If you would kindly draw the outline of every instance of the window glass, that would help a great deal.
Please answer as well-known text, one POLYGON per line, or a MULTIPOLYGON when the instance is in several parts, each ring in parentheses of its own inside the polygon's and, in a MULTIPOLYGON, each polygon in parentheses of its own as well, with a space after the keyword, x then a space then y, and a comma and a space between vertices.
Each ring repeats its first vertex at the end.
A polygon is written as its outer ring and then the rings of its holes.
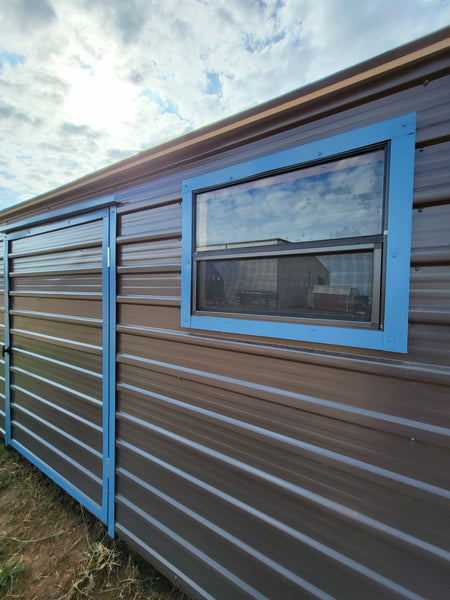
POLYGON ((354 155, 258 179, 196 194, 196 251, 202 251, 266 245, 307 242, 374 235, 382 233, 384 173, 384 149, 354 155))
POLYGON ((349 320, 371 322, 374 251, 334 253, 290 255, 272 257, 207 260, 197 262, 197 310, 218 311, 251 314, 267 314, 291 317, 349 320))

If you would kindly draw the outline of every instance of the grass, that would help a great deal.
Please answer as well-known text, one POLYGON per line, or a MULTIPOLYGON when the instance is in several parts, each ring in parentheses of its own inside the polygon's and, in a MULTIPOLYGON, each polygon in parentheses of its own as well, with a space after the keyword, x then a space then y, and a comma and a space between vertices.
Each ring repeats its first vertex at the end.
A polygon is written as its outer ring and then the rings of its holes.
POLYGON ((105 527, 79 504, 37 469, 12 449, 6 448, 0 439, 0 599, 5 600, 92 600, 100 598, 107 600, 189 600, 186 596, 122 542, 109 538, 105 527))
POLYGON ((22 572, 23 568, 21 559, 18 557, 21 551, 17 551, 8 557, 8 541, 3 538, 0 538, 0 558, 1 562, 0 567, 0 593, 5 594, 8 592, 11 593, 15 584, 16 577, 22 572))

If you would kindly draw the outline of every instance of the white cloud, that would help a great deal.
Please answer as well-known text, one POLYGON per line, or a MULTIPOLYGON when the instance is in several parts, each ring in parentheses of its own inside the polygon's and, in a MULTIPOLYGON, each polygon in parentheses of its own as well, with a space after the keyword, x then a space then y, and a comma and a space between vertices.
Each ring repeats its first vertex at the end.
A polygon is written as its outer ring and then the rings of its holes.
POLYGON ((159 0, 16 0, 0 4, 0 206, 32 196, 63 184, 123 157, 177 136, 187 131, 267 100, 443 26, 450 22, 450 0, 381 0, 374 2, 350 0, 159 0))

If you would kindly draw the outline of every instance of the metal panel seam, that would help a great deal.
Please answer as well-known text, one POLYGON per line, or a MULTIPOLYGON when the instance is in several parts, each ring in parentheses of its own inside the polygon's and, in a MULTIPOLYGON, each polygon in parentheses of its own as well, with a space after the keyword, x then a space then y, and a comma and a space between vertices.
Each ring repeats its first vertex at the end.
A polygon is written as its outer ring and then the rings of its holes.
MULTIPOLYGON (((89 427, 99 432, 102 432, 102 427, 93 423, 88 421, 82 417, 60 406, 58 406, 47 400, 15 384, 11 384, 11 389, 18 391, 25 395, 36 400, 41 403, 46 405, 50 407, 54 410, 61 413, 66 415, 71 418, 77 421, 85 427, 89 427)), ((93 404, 100 404, 96 399, 92 399, 93 404)))
POLYGON ((102 454, 94 448, 88 445, 55 425, 50 423, 44 419, 33 413, 27 409, 17 404, 16 404, 14 409, 25 414, 47 427, 51 429, 62 437, 68 439, 76 445, 84 449, 88 453, 92 454, 96 458, 101 458, 102 454))
MULTIPOLYGON (((236 587, 245 593, 251 594, 250 598, 258 598, 258 600, 270 600, 270 598, 262 594, 257 590, 238 577, 221 564, 188 541, 163 524, 153 517, 148 514, 143 512, 140 508, 124 498, 119 498, 125 500, 125 504, 132 507, 133 511, 140 516, 140 518, 149 523, 154 527, 161 532, 173 542, 181 546, 186 550, 193 554, 198 560, 211 567, 217 572, 233 583, 236 587)), ((320 595, 316 596, 322 600, 335 600, 327 594, 323 595, 321 591, 315 588, 320 595)))
POLYGON ((297 362, 321 366, 358 373, 381 375, 386 376, 386 371, 391 378, 410 380, 412 375, 417 379, 426 383, 436 383, 442 385, 450 385, 450 368, 403 361, 394 361, 384 358, 368 359, 367 357, 328 351, 306 350, 300 347, 270 345, 266 342, 257 343, 247 340, 233 339, 216 336, 163 329, 151 327, 118 324, 118 332, 135 336, 162 339, 188 345, 219 348, 241 354, 251 354, 279 359, 288 362, 297 362))
MULTIPOLYGON (((11 446, 16 450, 21 453, 24 457, 41 470, 44 474, 48 476, 67 492, 73 496, 76 500, 82 504, 98 518, 101 519, 101 507, 85 494, 75 487, 66 479, 31 452, 19 442, 15 440, 11 440, 11 446)), ((74 463, 74 468, 80 468, 80 466, 74 463)), ((91 478, 96 481, 98 479, 91 476, 91 478)), ((91 474, 87 473, 85 474, 89 476, 91 474)))
POLYGON ((87 402, 96 403, 96 399, 91 396, 75 390, 69 387, 46 378, 38 375, 36 373, 32 373, 18 367, 12 367, 11 371, 21 373, 33 378, 57 389, 68 393, 76 397, 89 401, 87 402))
POLYGON ((102 374, 68 363, 51 358, 47 356, 39 355, 33 352, 28 351, 20 347, 20 350, 16 350, 22 354, 32 357, 38 358, 44 361, 76 371, 81 374, 90 376, 95 378, 102 379, 102 374))
POLYGON ((96 355, 100 355, 102 351, 102 347, 82 342, 70 341, 70 346, 67 339, 47 335, 40 333, 32 332, 18 328, 13 327, 10 332, 17 334, 36 340, 43 340, 48 343, 60 346, 67 347, 96 355))
MULTIPOLYGON (((130 479, 166 503, 211 531, 221 536, 238 549, 263 563, 265 567, 271 569, 304 589, 315 594, 323 592, 316 587, 272 559, 215 524, 196 512, 170 497, 144 481, 128 473, 124 472, 130 479)), ((403 593, 404 597, 413 600, 424 600, 422 597, 387 578, 351 558, 300 532, 296 532, 297 537, 315 549, 349 568, 363 574, 376 583, 390 590, 403 593)), ((126 500, 127 505, 142 513, 131 501, 126 500)))
MULTIPOLYGON (((366 515, 355 511, 338 502, 329 499, 305 488, 236 459, 197 443, 172 433, 170 437, 181 444, 213 457, 217 460, 258 478, 276 485, 281 489, 289 491, 308 501, 319 505, 368 527, 386 534, 410 544, 418 545, 418 539, 366 515)), ((450 558, 450 554, 446 551, 424 541, 420 540, 423 547, 436 556, 450 558)), ((122 445, 131 449, 139 454, 149 457, 148 453, 139 450, 135 447, 122 441, 122 445)), ((167 436, 167 432, 160 427, 148 425, 148 429, 167 436)), ((442 490, 444 498, 450 497, 450 492, 442 490)))
POLYGON ((160 565, 160 568, 168 571, 176 581, 178 579, 189 586, 197 595, 198 593, 203 600, 216 600, 216 598, 210 595, 207 591, 202 588, 188 575, 166 560, 163 556, 134 534, 128 529, 118 523, 117 528, 118 533, 122 535, 123 539, 130 542, 136 548, 143 551, 160 565))
MULTIPOLYGON (((311 538, 250 505, 216 488, 194 476, 124 441, 120 441, 121 446, 139 455, 186 481, 229 503, 237 508, 262 521, 305 543, 309 540, 309 546, 313 543, 315 548, 319 549, 316 541, 311 538)), ((392 536, 396 540, 413 546, 423 551, 428 552, 440 559, 445 560, 449 553, 442 549, 387 525, 372 518, 351 510, 336 502, 332 501, 306 490, 306 494, 302 495, 308 500, 311 496, 312 502, 317 501, 318 504, 352 520, 352 519, 365 526, 370 527, 381 533, 392 536)))
MULTIPOLYGON (((345 455, 330 450, 326 450, 316 445, 302 441, 250 423, 227 416, 211 410, 206 409, 175 399, 128 384, 120 383, 120 388, 132 390, 141 395, 160 400, 164 403, 184 409, 188 412, 195 413, 209 417, 222 423, 233 425, 239 429, 245 430, 267 438, 279 441, 286 445, 301 449, 342 463, 348 465, 365 470, 369 470, 380 475, 397 480, 398 473, 379 468, 359 460, 353 459, 345 455)), ((450 428, 440 427, 435 432, 433 432, 450 438, 450 428)))
POLYGON ((141 365, 146 364, 161 368, 171 373, 182 372, 184 376, 189 375, 206 379, 208 382, 213 381, 212 385, 219 388, 225 384, 242 388, 246 388, 245 393, 254 396, 259 392, 279 396, 306 403, 312 406, 318 406, 335 410, 388 422, 434 433, 442 433, 446 436, 448 429, 434 425, 374 411, 320 398, 310 396, 264 385, 249 381, 249 382, 225 376, 221 376, 198 370, 144 358, 127 355, 119 355, 118 362, 141 365))

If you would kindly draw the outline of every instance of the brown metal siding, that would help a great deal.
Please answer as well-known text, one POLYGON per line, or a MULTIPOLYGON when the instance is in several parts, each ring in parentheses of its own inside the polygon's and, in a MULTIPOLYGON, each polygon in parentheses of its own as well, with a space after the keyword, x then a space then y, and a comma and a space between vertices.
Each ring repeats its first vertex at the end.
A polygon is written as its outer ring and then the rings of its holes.
POLYGON ((449 200, 450 178, 448 166, 450 119, 448 108, 449 76, 356 106, 251 144, 237 144, 235 149, 121 195, 118 277, 117 485, 116 506, 117 532, 178 581, 195 597, 221 599, 254 598, 419 599, 445 599, 449 588, 449 433, 450 340, 448 303, 450 292, 449 200), (179 327, 181 210, 180 195, 182 179, 230 164, 409 112, 418 111, 411 280, 409 354, 401 357, 380 352, 295 343, 287 345, 265 340, 187 332, 179 327))
POLYGON ((13 439, 100 506, 102 496, 102 220, 72 226, 53 224, 54 229, 11 241, 9 257, 10 283, 11 373, 11 422, 13 439))

